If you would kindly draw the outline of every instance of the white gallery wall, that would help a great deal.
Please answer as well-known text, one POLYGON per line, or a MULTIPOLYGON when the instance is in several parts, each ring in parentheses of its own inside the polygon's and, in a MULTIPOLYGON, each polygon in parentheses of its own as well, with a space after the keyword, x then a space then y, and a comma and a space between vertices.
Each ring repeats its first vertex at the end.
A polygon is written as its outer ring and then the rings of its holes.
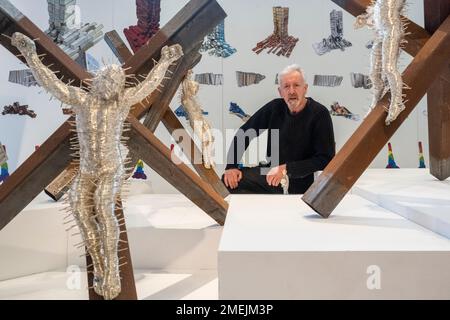
MULTIPOLYGON (((354 44, 344 51, 334 50, 322 56, 317 56, 311 45, 330 35, 330 10, 342 10, 330 0, 281 0, 277 1, 261 0, 217 0, 228 15, 225 21, 225 38, 230 45, 238 50, 236 54, 224 59, 205 54, 193 73, 220 73, 224 75, 224 86, 200 86, 199 100, 205 111, 210 112, 207 117, 213 128, 225 133, 226 129, 235 130, 242 124, 241 120, 228 112, 230 102, 235 102, 251 115, 267 102, 278 96, 275 76, 284 66, 294 63, 300 64, 305 71, 309 81, 309 95, 327 107, 336 101, 363 118, 369 107, 371 91, 360 88, 353 88, 350 79, 350 72, 369 74, 369 52, 365 46, 373 34, 367 29, 353 30, 354 17, 344 11, 344 38, 354 44), (256 55, 252 50, 256 43, 268 37, 273 32, 272 6, 289 6, 289 34, 300 39, 289 58, 263 53, 256 55), (265 75, 266 79, 256 85, 238 88, 235 71, 253 72, 265 75), (342 83, 339 87, 313 86, 314 74, 344 76, 342 83)), ((16 101, 27 105, 38 114, 36 119, 25 116, 0 115, 0 142, 7 146, 10 172, 14 171, 34 150, 36 145, 42 144, 54 130, 68 118, 62 114, 60 103, 54 100, 49 101, 49 96, 38 87, 28 88, 8 82, 9 70, 26 68, 5 49, 0 46, 0 109, 16 101)), ((426 108, 425 97, 391 140, 396 162, 402 168, 418 168, 418 140, 423 142, 425 159, 428 166, 428 142, 426 108)), ((96 22, 104 25, 103 31, 117 30, 124 40, 123 29, 137 22, 135 0, 78 0, 82 22, 96 22)), ((42 29, 48 28, 47 0, 10 0, 14 5, 42 29)), ((338 151, 362 122, 332 116, 338 151)), ((188 1, 184 0, 161 0, 161 26, 171 19, 188 1)), ((147 181, 155 193, 169 193, 177 191, 146 166, 145 171, 149 177, 147 181)), ((111 63, 118 62, 105 42, 102 41, 89 51, 97 60, 111 63)), ((423 0, 408 0, 407 17, 423 27, 423 0)), ((372 168, 384 168, 387 163, 387 148, 384 148, 372 163, 372 168)), ((161 125, 155 134, 168 146, 172 143, 169 135, 161 125)), ((412 59, 409 55, 402 53, 400 63, 402 69, 406 67, 412 59)), ((178 94, 171 104, 172 109, 176 109, 180 104, 178 94)), ((216 170, 222 175, 224 166, 220 157, 216 170)), ((226 154, 226 144, 217 154, 226 154)), ((265 147, 259 153, 264 154, 265 147)))

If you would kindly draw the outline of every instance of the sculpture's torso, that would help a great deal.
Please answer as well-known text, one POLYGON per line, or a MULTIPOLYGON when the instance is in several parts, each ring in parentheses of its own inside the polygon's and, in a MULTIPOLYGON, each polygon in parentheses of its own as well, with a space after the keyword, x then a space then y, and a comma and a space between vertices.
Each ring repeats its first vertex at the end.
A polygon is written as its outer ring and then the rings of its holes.
POLYGON ((123 170, 124 158, 121 153, 120 146, 120 138, 122 134, 123 124, 129 111, 127 107, 120 106, 118 101, 104 101, 93 95, 89 95, 83 107, 75 107, 77 130, 78 138, 80 146, 80 167, 81 173, 88 174, 116 174, 123 170))

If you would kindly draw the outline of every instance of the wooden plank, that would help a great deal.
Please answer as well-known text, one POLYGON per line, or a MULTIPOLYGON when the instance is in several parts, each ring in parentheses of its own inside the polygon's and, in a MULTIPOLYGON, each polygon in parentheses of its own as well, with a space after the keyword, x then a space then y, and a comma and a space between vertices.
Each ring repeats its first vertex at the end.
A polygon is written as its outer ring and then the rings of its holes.
POLYGON ((209 215, 220 225, 224 225, 228 205, 225 201, 209 184, 205 182, 184 164, 175 164, 172 160, 172 154, 169 148, 165 146, 142 124, 136 118, 129 116, 128 120, 131 124, 131 130, 129 134, 130 139, 128 145, 138 156, 154 170, 209 215))
MULTIPOLYGON (((415 23, 408 19, 407 20, 408 25, 406 32, 411 34, 409 34, 404 37, 408 42, 404 46, 403 50, 409 54, 414 57, 420 50, 430 38, 430 34, 424 29, 415 23)), ((335 4, 339 6, 351 14, 355 17, 365 12, 366 8, 371 4, 372 0, 332 0, 335 4)))
MULTIPOLYGON (((442 76, 435 80, 429 89, 427 97, 428 103, 428 121, 429 145, 430 173, 439 180, 444 180, 450 177, 450 58, 449 61, 443 69, 442 76)), ((450 1, 446 0, 424 0, 425 29, 430 33, 434 33, 440 25, 450 14, 450 1)))
POLYGON ((105 41, 118 59, 123 64, 132 57, 132 53, 130 52, 128 48, 119 35, 116 30, 112 30, 112 31, 106 33, 104 37, 105 41))
POLYGON ((386 112, 385 110, 388 105, 388 96, 384 97, 367 117, 310 188, 302 197, 303 201, 309 205, 317 212, 324 217, 328 217, 357 180, 392 136, 413 110, 435 79, 448 64, 450 53, 450 17, 448 17, 413 60, 403 73, 403 81, 413 89, 405 91, 406 97, 406 108, 390 126, 385 125, 386 112))

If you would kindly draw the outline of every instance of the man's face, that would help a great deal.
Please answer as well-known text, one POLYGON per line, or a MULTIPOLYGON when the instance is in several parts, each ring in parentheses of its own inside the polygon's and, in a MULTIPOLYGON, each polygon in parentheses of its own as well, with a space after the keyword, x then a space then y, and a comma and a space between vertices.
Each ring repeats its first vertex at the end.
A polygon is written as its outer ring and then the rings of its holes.
POLYGON ((280 95, 284 100, 288 106, 291 111, 297 111, 298 108, 306 98, 305 97, 308 87, 308 86, 302 76, 298 71, 294 71, 290 73, 285 75, 281 79, 280 85, 278 89, 280 95))

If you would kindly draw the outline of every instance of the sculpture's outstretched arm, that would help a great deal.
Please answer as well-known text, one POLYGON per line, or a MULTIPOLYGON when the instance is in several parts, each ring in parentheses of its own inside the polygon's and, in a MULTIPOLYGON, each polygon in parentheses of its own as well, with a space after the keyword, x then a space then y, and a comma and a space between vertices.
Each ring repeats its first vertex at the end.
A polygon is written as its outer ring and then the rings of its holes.
POLYGON ((168 47, 166 46, 162 48, 161 53, 161 57, 159 61, 155 66, 149 73, 145 79, 138 85, 134 87, 126 89, 123 97, 121 102, 123 106, 130 107, 142 101, 151 94, 154 90, 158 88, 165 76, 166 72, 168 68, 172 63, 180 58, 183 54, 181 46, 177 44, 168 47))
POLYGON ((59 100, 65 104, 73 106, 82 106, 88 94, 82 89, 68 85, 63 82, 47 67, 42 63, 36 52, 35 42, 28 37, 18 32, 13 34, 11 42, 13 46, 17 47, 26 60, 38 84, 59 100))

